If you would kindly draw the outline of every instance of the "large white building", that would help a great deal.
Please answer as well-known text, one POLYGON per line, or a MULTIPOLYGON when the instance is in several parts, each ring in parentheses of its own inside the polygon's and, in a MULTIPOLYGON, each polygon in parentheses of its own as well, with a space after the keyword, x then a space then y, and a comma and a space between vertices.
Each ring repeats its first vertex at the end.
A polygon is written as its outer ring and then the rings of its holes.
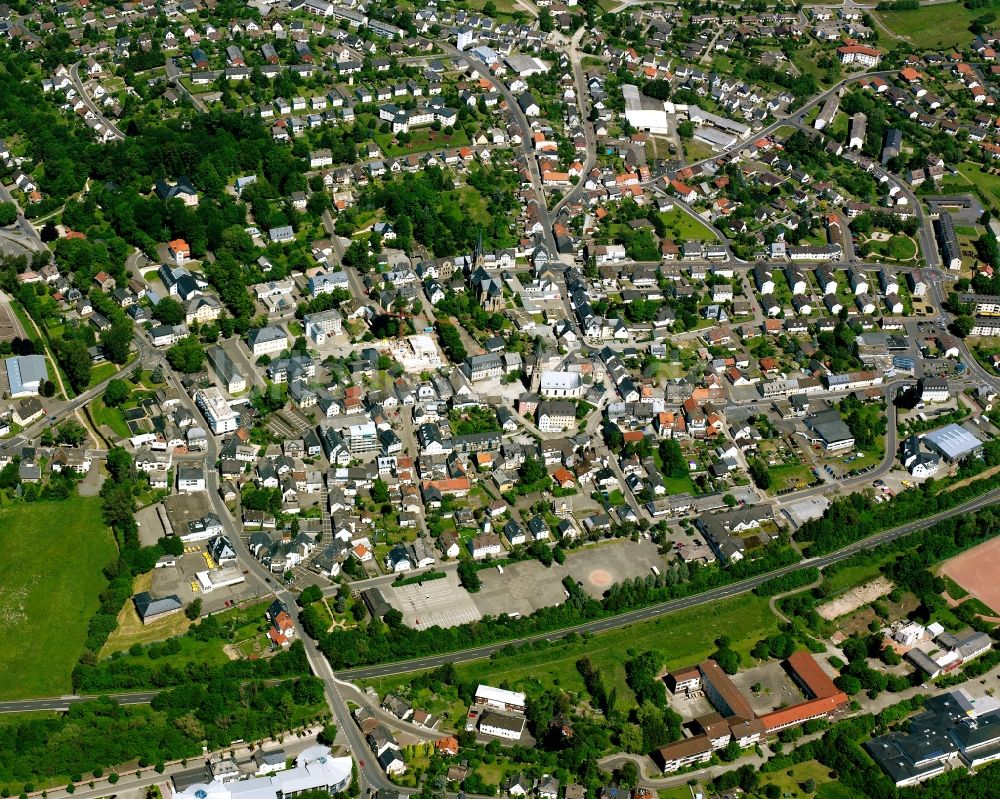
POLYGON ((584 392, 584 386, 579 372, 559 371, 547 371, 542 372, 540 380, 540 395, 547 398, 580 398, 584 392))
POLYGON ((252 354, 256 357, 278 354, 289 347, 288 339, 283 330, 274 326, 269 326, 252 331, 247 338, 252 354))
POLYGON ((475 704, 482 705, 501 711, 510 711, 524 713, 526 708, 526 694, 509 690, 496 688, 485 684, 479 684, 475 696, 475 704))
POLYGON ((638 87, 632 84, 625 84, 622 88, 625 105, 625 115, 628 122, 635 129, 657 134, 669 134, 666 103, 642 95, 638 87))
POLYGON ((238 426, 238 416, 229 405, 220 390, 214 386, 204 389, 199 389, 194 396, 196 404, 205 417, 213 433, 217 435, 235 431, 238 426))
POLYGON ((353 425, 348 428, 348 440, 350 451, 356 453, 375 451, 379 449, 378 432, 374 421, 361 424, 353 425))
POLYGON ((44 355, 37 355, 17 356, 6 359, 5 364, 10 398, 19 398, 38 395, 42 384, 48 377, 46 362, 44 355))
POLYGON ((329 747, 318 745, 307 748, 296 758, 294 767, 267 776, 227 782, 217 779, 209 783, 196 783, 174 794, 175 799, 244 799, 248 797, 255 799, 288 799, 304 792, 321 790, 332 795, 345 790, 352 780, 352 757, 333 757, 329 747))

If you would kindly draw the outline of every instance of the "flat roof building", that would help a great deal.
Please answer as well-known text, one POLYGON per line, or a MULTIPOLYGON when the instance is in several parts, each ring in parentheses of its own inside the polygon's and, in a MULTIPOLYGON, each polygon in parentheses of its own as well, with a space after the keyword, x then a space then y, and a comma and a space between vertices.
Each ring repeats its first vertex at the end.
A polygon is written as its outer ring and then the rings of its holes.
POLYGON ((631 84, 625 84, 622 88, 623 97, 625 102, 625 115, 627 120, 635 129, 657 134, 669 134, 666 106, 664 102, 642 95, 638 86, 631 84))
POLYGON ((197 407, 201 410, 213 433, 217 435, 235 431, 238 426, 238 416, 229 405, 225 398, 217 387, 196 390, 194 397, 197 407))
POLYGON ((193 783, 174 795, 176 799, 285 799, 307 791, 323 791, 332 795, 343 791, 351 782, 353 761, 351 757, 333 757, 329 747, 317 745, 306 749, 295 758, 295 767, 266 776, 225 782, 217 780, 207 783, 193 783))

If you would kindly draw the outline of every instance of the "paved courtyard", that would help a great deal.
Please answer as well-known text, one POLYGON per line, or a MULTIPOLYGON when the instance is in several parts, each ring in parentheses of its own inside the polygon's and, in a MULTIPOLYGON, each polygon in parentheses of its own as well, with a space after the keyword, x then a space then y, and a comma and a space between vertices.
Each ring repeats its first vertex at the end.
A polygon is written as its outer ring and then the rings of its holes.
POLYGON ((765 714, 779 707, 794 705, 806 699, 801 691, 778 661, 771 661, 749 669, 741 669, 736 675, 732 675, 731 679, 758 714, 765 714), (761 691, 754 695, 750 687, 757 684, 761 685, 761 691))

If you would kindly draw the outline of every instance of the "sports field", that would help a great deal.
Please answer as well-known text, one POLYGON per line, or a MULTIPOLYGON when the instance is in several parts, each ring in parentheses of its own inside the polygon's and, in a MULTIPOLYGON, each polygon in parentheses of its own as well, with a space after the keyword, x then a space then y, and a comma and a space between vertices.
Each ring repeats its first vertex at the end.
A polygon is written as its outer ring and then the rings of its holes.
POLYGON ((1000 564, 1000 538, 994 538, 968 550, 950 559, 943 564, 940 572, 986 606, 987 610, 1000 608, 1000 583, 997 579, 997 569, 1000 564))
POLYGON ((72 670, 81 653, 90 619, 98 607, 98 596, 107 583, 101 571, 114 558, 116 545, 102 518, 100 498, 73 497, 65 501, 25 503, 0 509, 0 618, 4 618, 5 634, 0 642, 0 699, 13 699, 53 696, 70 693, 72 670))

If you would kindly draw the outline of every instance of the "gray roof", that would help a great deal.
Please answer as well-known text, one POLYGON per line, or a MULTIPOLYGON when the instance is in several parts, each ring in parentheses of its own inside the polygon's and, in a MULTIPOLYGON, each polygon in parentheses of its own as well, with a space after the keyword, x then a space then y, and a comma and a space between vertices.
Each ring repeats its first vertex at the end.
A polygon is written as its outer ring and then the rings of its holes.
POLYGON ((17 356, 6 359, 5 363, 10 393, 13 396, 36 390, 32 384, 39 384, 48 378, 45 356, 37 355, 17 356))
POLYGON ((132 598, 140 618, 144 620, 177 610, 181 609, 183 605, 177 596, 172 594, 161 598, 155 598, 148 592, 141 592, 132 598))
POLYGON ((958 460, 974 452, 981 447, 983 442, 962 426, 952 423, 938 430, 927 433, 924 437, 924 442, 938 451, 949 460, 958 460))

